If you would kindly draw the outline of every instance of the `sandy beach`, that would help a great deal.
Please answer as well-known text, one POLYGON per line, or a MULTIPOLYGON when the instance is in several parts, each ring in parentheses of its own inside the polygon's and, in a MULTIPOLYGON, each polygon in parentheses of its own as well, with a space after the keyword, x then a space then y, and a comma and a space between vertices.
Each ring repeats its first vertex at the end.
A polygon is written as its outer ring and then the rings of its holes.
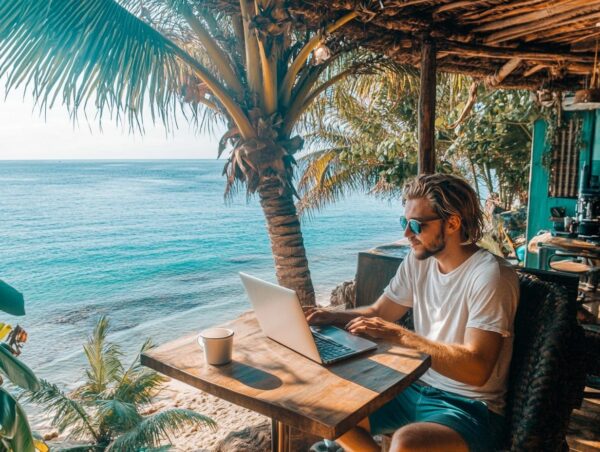
POLYGON ((156 411, 175 407, 193 410, 208 416, 218 423, 218 428, 214 432, 207 428, 197 427, 189 428, 176 438, 172 438, 173 450, 189 452, 211 451, 215 449, 219 441, 226 437, 229 433, 242 430, 247 427, 252 427, 267 423, 270 430, 270 419, 259 414, 210 395, 188 385, 171 379, 156 400, 153 407, 156 411))

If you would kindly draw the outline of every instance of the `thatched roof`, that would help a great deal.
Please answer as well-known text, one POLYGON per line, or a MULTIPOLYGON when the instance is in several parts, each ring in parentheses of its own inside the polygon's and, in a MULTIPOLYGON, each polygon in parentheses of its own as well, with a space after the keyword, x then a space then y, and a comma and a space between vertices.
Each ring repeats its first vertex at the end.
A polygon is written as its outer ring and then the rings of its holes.
POLYGON ((359 42, 372 50, 389 56, 400 63, 419 66, 422 35, 428 35, 435 40, 437 48, 437 66, 439 71, 467 74, 483 80, 492 86, 535 88, 542 86, 578 89, 588 83, 595 63, 597 40, 600 36, 600 0, 473 0, 469 1, 437 0, 379 0, 371 1, 339 0, 292 0, 291 9, 296 17, 310 27, 320 27, 347 12, 358 11, 359 17, 339 30, 352 41, 359 42))

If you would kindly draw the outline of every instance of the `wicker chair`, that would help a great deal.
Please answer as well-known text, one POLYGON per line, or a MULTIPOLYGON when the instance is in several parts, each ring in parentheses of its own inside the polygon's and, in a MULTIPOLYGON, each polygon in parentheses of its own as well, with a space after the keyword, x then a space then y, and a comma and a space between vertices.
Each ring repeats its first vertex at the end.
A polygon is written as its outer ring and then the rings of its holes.
POLYGON ((553 451, 568 450, 565 437, 571 411, 581 404, 586 372, 585 353, 585 342, 582 328, 577 324, 575 300, 567 295, 567 290, 553 283, 543 281, 531 275, 522 272, 519 276, 521 293, 515 323, 515 339, 507 399, 505 448, 512 451, 553 451))
MULTIPOLYGON (((542 451, 547 452, 567 450, 566 433, 571 412, 576 407, 580 406, 585 383, 586 365, 585 361, 586 355, 583 331, 576 321, 575 306, 578 279, 558 273, 527 269, 520 272, 520 300, 515 321, 515 333, 513 357, 511 364, 506 411, 506 426, 503 450, 518 451, 542 451), (563 283, 566 287, 560 286, 555 283, 563 283)), ((412 325, 412 316, 408 314, 402 323, 408 327, 412 325)), ((384 437, 383 451, 389 447, 389 437, 384 437)))

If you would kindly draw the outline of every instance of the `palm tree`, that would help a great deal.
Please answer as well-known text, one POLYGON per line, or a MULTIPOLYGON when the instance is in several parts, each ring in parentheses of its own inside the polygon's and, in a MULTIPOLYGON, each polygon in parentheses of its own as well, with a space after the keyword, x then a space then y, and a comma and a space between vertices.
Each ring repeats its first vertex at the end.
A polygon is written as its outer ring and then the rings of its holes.
MULTIPOLYGON (((88 366, 82 379, 83 383, 68 395, 56 385, 41 379, 41 389, 28 393, 27 401, 43 405, 53 415, 52 424, 61 432, 67 430, 70 438, 92 440, 90 444, 78 447, 78 451, 128 451, 139 450, 146 447, 159 447, 164 440, 187 425, 194 424, 215 428, 216 424, 209 418, 193 411, 184 409, 170 409, 151 415, 144 415, 143 411, 160 389, 166 378, 140 364, 138 355, 129 367, 125 367, 121 361, 122 355, 118 346, 106 340, 109 324, 106 318, 102 316, 84 347, 88 366)), ((147 340, 142 347, 140 354, 152 345, 147 340)))
POLYGON ((295 21, 284 0, 195 1, 189 0, 71 0, 12 0, 0 2, 0 76, 7 77, 7 90, 23 85, 34 95, 42 110, 61 100, 74 115, 92 107, 101 118, 107 114, 119 121, 127 121, 132 128, 143 130, 144 111, 149 109, 152 120, 160 120, 170 128, 176 127, 178 112, 205 130, 221 120, 228 129, 220 141, 218 156, 228 149, 229 156, 223 172, 227 177, 226 195, 241 182, 250 193, 258 193, 267 224, 279 283, 295 290, 304 304, 314 304, 314 294, 299 221, 294 203, 295 190, 292 184, 294 155, 303 145, 302 137, 294 134, 295 127, 309 105, 335 83, 376 63, 376 59, 358 56, 357 46, 346 44, 341 34, 335 32, 357 16, 357 12, 348 13, 318 31, 294 30, 295 21))

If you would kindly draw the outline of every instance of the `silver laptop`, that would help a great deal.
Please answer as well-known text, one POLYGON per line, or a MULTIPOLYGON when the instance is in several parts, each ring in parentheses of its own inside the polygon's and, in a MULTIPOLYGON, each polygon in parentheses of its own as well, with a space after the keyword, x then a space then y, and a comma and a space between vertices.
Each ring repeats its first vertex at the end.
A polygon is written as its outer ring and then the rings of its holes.
POLYGON ((244 273, 239 272, 240 276, 263 332, 270 338, 318 363, 329 364, 375 349, 378 345, 373 342, 351 334, 342 329, 329 325, 309 327, 295 291, 270 283, 244 273))

